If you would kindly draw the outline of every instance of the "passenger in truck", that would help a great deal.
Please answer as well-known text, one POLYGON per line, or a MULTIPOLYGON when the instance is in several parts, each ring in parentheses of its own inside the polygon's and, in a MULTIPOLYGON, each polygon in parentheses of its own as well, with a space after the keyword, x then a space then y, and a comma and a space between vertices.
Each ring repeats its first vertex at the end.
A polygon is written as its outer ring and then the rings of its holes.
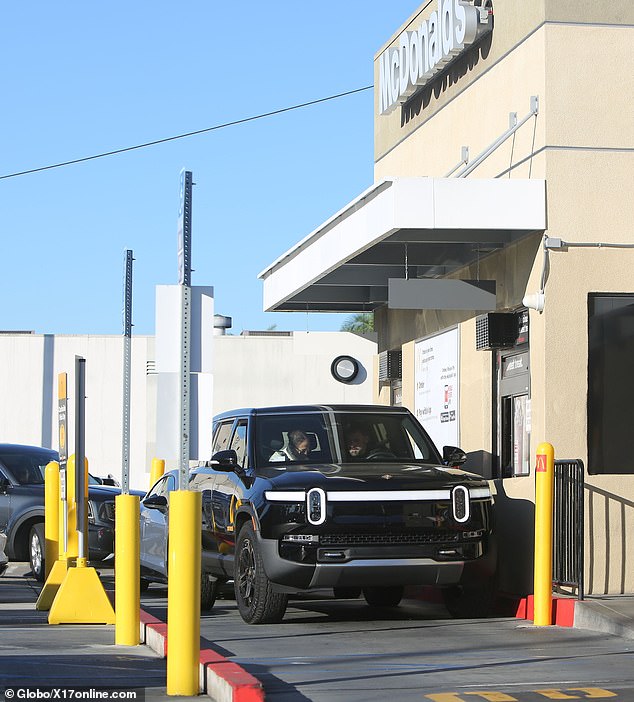
POLYGON ((290 461, 298 461, 307 458, 310 450, 310 440, 304 431, 296 429, 288 432, 288 441, 286 445, 276 452, 270 457, 269 461, 273 462, 290 461))

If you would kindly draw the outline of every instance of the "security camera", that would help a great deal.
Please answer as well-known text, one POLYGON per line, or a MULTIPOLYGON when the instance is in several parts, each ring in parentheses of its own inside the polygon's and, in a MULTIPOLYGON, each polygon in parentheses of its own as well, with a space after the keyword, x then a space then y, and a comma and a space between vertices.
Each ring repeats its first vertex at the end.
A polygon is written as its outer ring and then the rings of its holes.
POLYGON ((545 296, 543 292, 536 292, 538 293, 529 294, 525 295, 522 301, 523 305, 528 308, 535 310, 541 313, 544 308, 545 296))

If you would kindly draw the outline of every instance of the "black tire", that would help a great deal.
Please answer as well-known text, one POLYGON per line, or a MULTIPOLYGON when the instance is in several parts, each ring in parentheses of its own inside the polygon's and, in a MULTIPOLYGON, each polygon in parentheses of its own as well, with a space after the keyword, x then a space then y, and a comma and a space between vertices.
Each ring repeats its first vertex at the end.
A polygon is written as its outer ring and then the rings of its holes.
POLYGON ((247 624, 279 623, 282 619, 287 608, 288 595, 274 592, 270 583, 264 571, 262 557, 258 547, 254 531, 250 522, 246 522, 240 530, 237 542, 235 560, 235 578, 234 585, 236 600, 241 617, 247 624))
POLYGON ((140 592, 146 592, 148 589, 150 585, 150 581, 147 580, 141 577, 140 582, 140 592))
POLYGON ((458 585, 443 589, 443 598, 445 606, 452 617, 461 619, 476 618, 485 618, 491 615, 493 612, 495 601, 495 587, 493 579, 487 583, 471 587, 465 587, 458 585))
POLYGON ((356 599, 360 597, 362 590, 360 587, 334 587, 333 590, 333 594, 335 598, 340 599, 356 599))
POLYGON ((398 606, 402 599, 404 592, 404 586, 389 586, 387 587, 368 587, 363 589, 363 595, 369 605, 373 607, 394 607, 398 606))
POLYGON ((211 579, 207 574, 202 573, 201 578, 201 610, 209 610, 213 608, 217 597, 220 583, 218 580, 211 579))
POLYGON ((45 536, 43 523, 37 523, 31 527, 29 538, 29 560, 32 574, 38 582, 43 582, 45 578, 45 536))

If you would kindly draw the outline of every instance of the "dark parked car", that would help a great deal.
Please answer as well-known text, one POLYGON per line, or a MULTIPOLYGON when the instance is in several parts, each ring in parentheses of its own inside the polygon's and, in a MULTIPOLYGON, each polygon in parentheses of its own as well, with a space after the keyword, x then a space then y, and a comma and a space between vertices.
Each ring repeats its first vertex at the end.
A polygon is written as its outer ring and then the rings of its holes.
POLYGON ((7 568, 8 564, 8 558, 4 550, 6 542, 6 534, 0 531, 0 576, 4 573, 7 568))
MULTIPOLYGON (((247 623, 279 622, 284 614, 289 594, 331 587, 336 597, 357 597, 362 593, 371 607, 397 606, 406 586, 440 585, 450 612, 461 617, 484 615, 492 602, 496 552, 493 536, 493 501, 487 481, 459 468, 467 456, 457 447, 445 447, 442 458, 420 424, 407 409, 378 406, 302 406, 239 410, 219 415, 214 422, 212 460, 191 473, 189 487, 203 492, 202 570, 211 603, 218 585, 233 579, 239 612, 247 623)), ((167 495, 176 485, 176 475, 167 473, 141 502, 141 563, 145 581, 165 577, 167 570, 167 495)))
MULTIPOLYGON (((56 451, 39 447, 10 444, 0 444, 0 531, 6 532, 7 541, 5 549, 8 559, 22 561, 29 559, 33 574, 39 580, 43 580, 45 571, 44 562, 44 471, 47 463, 60 459, 56 451)), ((89 526, 88 542, 89 556, 92 560, 102 560, 114 552, 114 497, 121 492, 119 488, 103 484, 103 480, 89 476, 88 522, 89 526)))

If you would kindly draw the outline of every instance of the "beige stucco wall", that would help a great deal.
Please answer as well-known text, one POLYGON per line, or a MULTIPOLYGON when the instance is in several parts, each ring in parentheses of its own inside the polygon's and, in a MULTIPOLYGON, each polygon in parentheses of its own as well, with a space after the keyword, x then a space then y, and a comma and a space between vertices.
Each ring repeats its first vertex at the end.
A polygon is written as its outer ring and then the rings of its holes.
MULTIPOLYGON (((546 178, 548 235, 576 242, 634 243, 634 199, 631 194, 634 165, 634 3, 625 0, 607 4, 580 0, 498 0, 494 2, 495 30, 483 49, 449 73, 441 88, 386 116, 375 116, 375 180, 391 176, 442 176, 459 161, 461 146, 469 146, 471 159, 491 144, 509 127, 509 112, 517 112, 520 119, 529 112, 530 95, 539 96, 539 112, 469 177, 546 178)), ((633 292, 634 249, 572 248, 550 253, 544 314, 530 312, 531 391, 532 417, 531 453, 542 440, 553 443, 558 458, 587 458, 587 297, 590 292, 633 292)), ((403 347, 403 403, 414 409, 414 341, 459 323, 461 344, 461 441, 466 451, 495 451, 491 417, 491 355, 475 349, 474 312, 402 311, 380 309, 376 315, 380 349, 403 347)), ((587 477, 586 575, 589 592, 634 592, 634 547, 625 536, 634 529, 634 476, 601 476, 587 477)), ((499 310, 519 308, 523 294, 538 291, 544 257, 539 233, 458 273, 458 277, 496 278, 499 310)), ((534 476, 496 481, 504 536, 503 548, 531 559, 534 476), (520 529, 524 547, 516 547, 520 529)), ((530 568, 523 567, 506 575, 508 589, 530 588, 530 568)), ((432 11, 425 3, 382 48, 394 44, 403 28, 413 28, 432 11)), ((378 52, 375 58, 375 78, 378 85, 378 52)))
MULTIPOLYGON (((549 75, 549 98, 565 106, 572 95, 572 107, 585 98, 589 104, 596 96, 605 98, 585 107, 591 114, 596 113, 597 120, 587 120, 586 126, 603 122, 601 115, 603 105, 627 105, 627 80, 623 85, 623 93, 615 94, 611 87, 615 84, 612 74, 603 72, 603 68, 615 68, 619 77, 624 76, 631 61, 631 27, 634 23, 634 4, 629 0, 615 0, 608 4, 591 0, 495 0, 494 5, 494 29, 490 39, 486 39, 478 50, 469 52, 464 60, 459 59, 439 86, 434 84, 434 90, 422 91, 420 101, 416 95, 404 111, 398 109, 388 115, 378 115, 378 91, 375 89, 375 160, 378 166, 382 159, 407 139, 411 148, 410 136, 423 125, 428 125, 442 111, 442 140, 437 146, 448 148, 439 163, 425 152, 417 152, 416 157, 432 164, 433 170, 416 174, 437 175, 448 171, 459 159, 461 145, 471 145, 473 155, 477 152, 477 140, 463 141, 452 148, 446 140, 456 138, 455 127, 459 126, 462 139, 473 134, 482 134, 482 149, 499 135, 500 118, 505 125, 510 111, 528 112, 527 97, 534 94, 545 100, 543 85, 549 75), (475 109, 460 116, 460 111, 447 111, 446 107, 459 98, 464 98, 466 93, 471 93, 475 109), (550 90, 556 86, 550 80, 557 75, 557 95, 550 90), (473 130, 465 131, 469 121, 473 130), (547 64, 544 57, 547 49, 549 53, 547 64), (477 97, 472 88, 477 85, 477 97)), ((379 84, 379 57, 384 49, 396 43, 402 31, 415 29, 423 18, 427 18, 436 5, 436 0, 428 0, 389 38, 376 54, 374 64, 375 86, 379 84)), ((380 167, 385 175, 407 175, 390 171, 388 162, 380 167)))

